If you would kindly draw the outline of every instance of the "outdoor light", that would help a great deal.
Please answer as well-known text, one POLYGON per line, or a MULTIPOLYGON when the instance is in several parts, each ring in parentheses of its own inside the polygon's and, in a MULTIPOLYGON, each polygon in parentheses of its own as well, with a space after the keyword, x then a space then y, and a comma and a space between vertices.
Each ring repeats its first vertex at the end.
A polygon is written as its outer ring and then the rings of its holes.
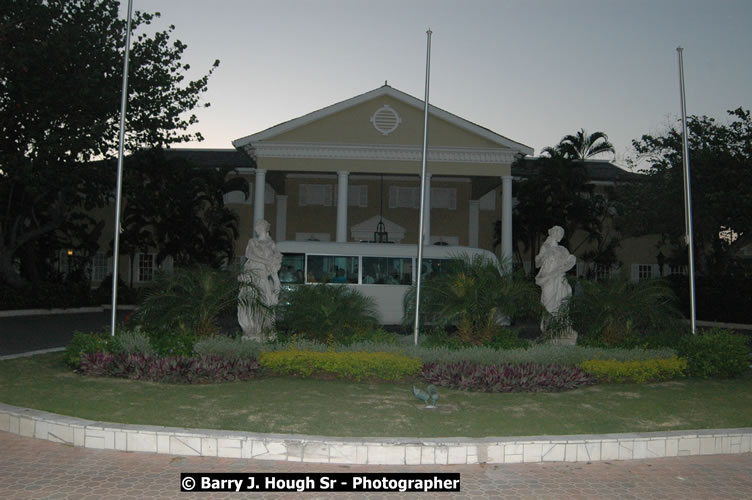
POLYGON ((67 254, 68 256, 72 256, 74 254, 74 250, 69 248, 68 250, 67 248, 67 254))
POLYGON ((374 242, 380 243, 384 243, 388 242, 388 233, 386 230, 385 225, 381 219, 376 227, 376 231, 374 233, 374 242))

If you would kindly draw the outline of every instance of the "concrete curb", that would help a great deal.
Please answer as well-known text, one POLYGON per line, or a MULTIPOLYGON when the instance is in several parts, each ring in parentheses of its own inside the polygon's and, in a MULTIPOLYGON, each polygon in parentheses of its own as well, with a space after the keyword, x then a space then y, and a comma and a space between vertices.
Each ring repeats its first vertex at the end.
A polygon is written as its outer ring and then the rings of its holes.
POLYGON ((699 455, 752 453, 752 428, 591 435, 483 438, 350 438, 258 433, 121 424, 98 422, 13 406, 0 403, 0 431, 85 448, 193 456, 237 458, 318 463, 376 465, 432 465, 564 462, 586 462, 608 460, 626 460, 699 455))
POLYGON ((32 356, 37 355, 55 352, 65 351, 66 347, 58 347, 56 348, 51 348, 39 350, 32 351, 28 351, 23 353, 6 355, 0 356, 0 361, 32 356))

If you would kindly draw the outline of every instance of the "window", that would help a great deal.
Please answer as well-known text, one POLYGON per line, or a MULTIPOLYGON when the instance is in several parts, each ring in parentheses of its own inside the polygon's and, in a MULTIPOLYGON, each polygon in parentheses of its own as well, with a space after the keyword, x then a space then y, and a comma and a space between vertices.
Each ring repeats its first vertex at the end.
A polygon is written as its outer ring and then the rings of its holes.
POLYGON ((279 272, 279 279, 282 284, 299 284, 304 283, 305 279, 304 270, 304 254, 283 254, 281 266, 279 272))
POLYGON ((103 281, 112 271, 112 260, 103 253, 96 253, 92 260, 91 267, 91 279, 94 281, 103 281))
POLYGON ((389 208, 419 208, 420 202, 420 187, 415 187, 390 186, 389 191, 389 208))
POLYGON ((141 253, 137 255, 137 282, 149 282, 153 281, 154 277, 155 263, 154 254, 145 254, 141 253))
POLYGON ((299 187, 299 206, 326 206, 328 207, 333 205, 333 186, 330 184, 301 184, 299 187))
MULTIPOLYGON (((389 208, 419 208, 420 204, 420 187, 389 186, 389 208)), ((431 208, 456 210, 456 188, 431 188, 431 208)))
POLYGON ((611 278, 611 269, 612 269, 610 265, 598 264, 594 264, 594 272, 596 280, 603 280, 611 278))
MULTIPOLYGON (((348 185, 348 206, 359 207, 364 208, 368 206, 368 185, 348 185)), ((334 193, 334 204, 338 205, 338 195, 336 191, 334 193)))
POLYGON ((456 188, 431 188, 431 208, 443 209, 456 210, 456 188))
POLYGON ((358 283, 359 272, 358 257, 347 256, 309 255, 307 258, 307 270, 306 283, 358 283))
POLYGON ((688 266, 682 265, 679 266, 675 265, 670 265, 669 268, 669 275, 687 275, 688 273, 688 266))
POLYGON ((652 268, 654 266, 650 265, 640 264, 638 268, 638 279, 641 280, 645 279, 649 279, 653 277, 652 268))
POLYGON ((363 257, 363 284, 397 284, 408 285, 412 284, 412 258, 372 257, 363 257))

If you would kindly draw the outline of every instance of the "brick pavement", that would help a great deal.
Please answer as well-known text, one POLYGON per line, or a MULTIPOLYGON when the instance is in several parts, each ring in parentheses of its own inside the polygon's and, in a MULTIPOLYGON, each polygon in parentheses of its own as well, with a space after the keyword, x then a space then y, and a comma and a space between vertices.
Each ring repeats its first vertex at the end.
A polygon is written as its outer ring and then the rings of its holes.
POLYGON ((557 463, 445 466, 376 466, 313 464, 220 458, 190 457, 84 449, 0 432, 0 499, 92 499, 109 498, 121 500, 144 498, 329 498, 425 498, 574 499, 736 499, 749 498, 752 491, 752 454, 720 455, 587 463, 557 463), (461 476, 461 493, 426 494, 282 493, 181 493, 179 489, 179 472, 459 472, 461 476))

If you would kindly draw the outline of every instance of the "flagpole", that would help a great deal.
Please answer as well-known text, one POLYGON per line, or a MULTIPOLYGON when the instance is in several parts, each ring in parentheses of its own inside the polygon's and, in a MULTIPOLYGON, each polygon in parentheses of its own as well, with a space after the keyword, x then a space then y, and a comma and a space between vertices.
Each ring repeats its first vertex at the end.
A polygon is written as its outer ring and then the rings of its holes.
POLYGON ((117 176, 115 220, 113 254, 112 292, 111 331, 111 337, 115 335, 117 304, 117 284, 119 273, 119 243, 121 211, 121 203, 123 168, 124 143, 125 133, 125 119, 127 103, 128 70, 129 66, 129 57, 131 33, 132 9, 133 0, 128 0, 128 8, 126 34, 123 69, 123 78, 121 96, 120 123, 117 176))
POLYGON ((688 133, 686 111, 686 101, 684 81, 683 56, 683 47, 677 47, 679 70, 681 113, 682 119, 682 152, 684 184, 685 218, 685 235, 688 248, 690 299, 691 325, 692 334, 696 334, 696 306, 695 283, 694 253, 693 244, 693 224, 691 200, 690 164, 689 159, 688 133))
POLYGON ((432 32, 429 27, 427 33, 427 47, 426 66, 425 89, 424 112, 424 132, 422 152, 422 166, 421 175, 419 229, 418 242, 418 252, 416 270, 417 274, 416 283, 416 297, 414 325, 414 344, 418 345, 420 303, 422 276, 422 262, 424 238, 425 193, 427 170, 427 138, 428 134, 429 100, 430 66, 431 38, 432 32))

